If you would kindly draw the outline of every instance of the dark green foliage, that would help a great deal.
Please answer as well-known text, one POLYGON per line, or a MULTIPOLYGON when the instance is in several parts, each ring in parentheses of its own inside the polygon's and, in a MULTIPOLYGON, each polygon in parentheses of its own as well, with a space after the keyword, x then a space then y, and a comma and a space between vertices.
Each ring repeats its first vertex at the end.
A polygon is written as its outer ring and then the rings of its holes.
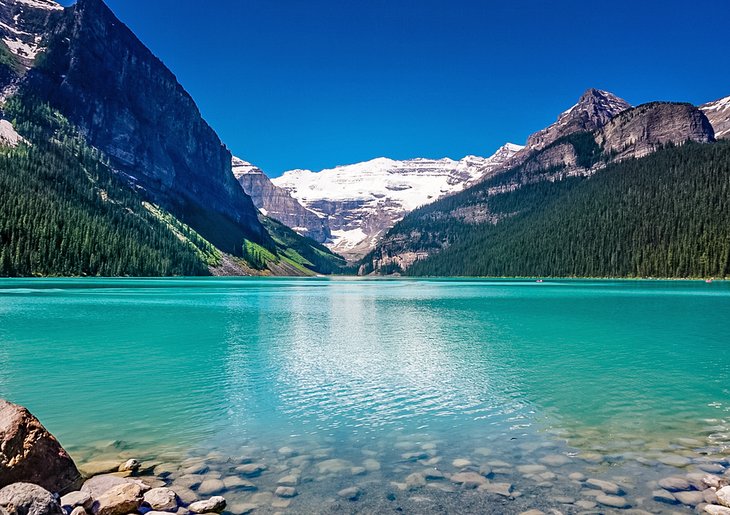
POLYGON ((6 103, 6 116, 13 120, 18 130, 31 143, 17 148, 0 150, 0 276, 56 275, 71 276, 126 276, 206 275, 208 271, 204 258, 214 259, 214 249, 182 224, 168 222, 144 207, 139 196, 118 182, 99 151, 87 145, 65 119, 47 105, 30 98, 14 97, 6 103), (194 239, 200 247, 183 238, 179 235, 194 239))
POLYGON ((680 147, 667 148, 645 158, 612 165, 589 178, 572 178, 557 182, 536 183, 510 193, 489 197, 489 210, 504 217, 496 224, 457 224, 442 232, 441 227, 448 225, 448 204, 483 198, 484 186, 478 186, 459 198, 445 199, 441 206, 412 213, 393 231, 407 233, 423 221, 422 229, 433 241, 449 241, 448 247, 427 259, 416 263, 406 272, 412 275, 647 277, 726 277, 730 275, 730 143, 702 144, 689 143, 680 147))
POLYGON ((344 259, 310 238, 304 237, 276 220, 266 217, 262 217, 261 222, 279 247, 279 253, 289 257, 296 263, 321 274, 327 274, 340 273, 346 264, 344 259))

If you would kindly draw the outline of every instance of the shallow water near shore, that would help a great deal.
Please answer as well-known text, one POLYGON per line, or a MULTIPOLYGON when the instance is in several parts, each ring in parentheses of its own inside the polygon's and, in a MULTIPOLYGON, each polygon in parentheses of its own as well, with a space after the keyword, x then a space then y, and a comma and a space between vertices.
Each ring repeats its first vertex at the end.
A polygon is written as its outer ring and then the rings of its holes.
POLYGON ((671 476, 727 475, 730 444, 730 283, 679 281, 547 281, 306 279, 210 279, 102 279, 0 280, 0 396, 28 407, 54 433, 80 464, 134 457, 146 462, 146 474, 205 498, 207 489, 226 496, 232 513, 255 504, 258 513, 402 512, 409 513, 519 513, 532 507, 564 513, 611 512, 611 508, 596 502, 600 490, 585 484, 588 477, 617 483, 628 506, 652 513, 691 513, 699 502, 669 505, 652 498, 658 480, 671 476), (454 473, 471 471, 512 487, 508 495, 464 487, 449 479, 454 473), (297 495, 287 500, 273 495, 280 478, 295 476, 297 495), (215 490, 215 482, 240 477, 254 485, 233 484, 215 490), (352 486, 360 490, 356 501, 341 498, 337 492, 352 486), (251 474, 242 464, 264 464, 267 469, 251 474))

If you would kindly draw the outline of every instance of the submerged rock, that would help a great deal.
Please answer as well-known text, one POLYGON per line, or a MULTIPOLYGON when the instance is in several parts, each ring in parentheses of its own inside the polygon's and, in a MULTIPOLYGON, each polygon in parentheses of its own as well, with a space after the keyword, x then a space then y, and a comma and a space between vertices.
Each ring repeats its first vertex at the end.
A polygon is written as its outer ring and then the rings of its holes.
POLYGON ((36 484, 53 493, 64 493, 77 490, 83 478, 73 461, 54 436, 49 433, 36 417, 31 414, 27 409, 0 399, 0 488, 14 483, 23 482, 36 484))
POLYGON ((589 478, 585 483, 587 487, 598 489, 609 495, 623 495, 624 491, 616 484, 612 482, 593 478, 589 478))
POLYGON ((125 462, 119 466, 118 471, 121 472, 135 472, 140 469, 142 464, 138 460, 134 459, 130 459, 125 462))
POLYGON ((596 501, 601 504, 605 506, 622 509, 630 507, 630 503, 623 497, 615 495, 610 495, 603 493, 596 496, 596 501))
POLYGON ((4 510, 9 515, 63 515, 63 511, 60 504, 58 503, 50 492, 38 485, 27 483, 15 483, 0 489, 0 509, 4 510))
POLYGON ((343 489, 338 492, 338 496, 345 499, 352 501, 357 501, 362 493, 360 488, 356 486, 343 489))
POLYGON ((689 490, 692 488, 690 484, 686 479, 678 477, 668 477, 658 481, 658 485, 665 490, 672 492, 689 490))
POLYGON ((465 488, 476 488, 480 486, 489 482, 486 478, 479 474, 475 472, 461 472, 451 476, 451 482, 462 485, 465 488))
POLYGON ((81 488, 81 492, 87 492, 95 499, 115 487, 127 484, 134 484, 140 487, 143 492, 149 490, 149 486, 138 480, 130 479, 112 475, 103 475, 90 478, 85 482, 81 488))
POLYGON ((275 493, 276 496, 284 498, 290 498, 295 497, 298 493, 296 489, 297 488, 284 486, 280 486, 276 488, 275 493))

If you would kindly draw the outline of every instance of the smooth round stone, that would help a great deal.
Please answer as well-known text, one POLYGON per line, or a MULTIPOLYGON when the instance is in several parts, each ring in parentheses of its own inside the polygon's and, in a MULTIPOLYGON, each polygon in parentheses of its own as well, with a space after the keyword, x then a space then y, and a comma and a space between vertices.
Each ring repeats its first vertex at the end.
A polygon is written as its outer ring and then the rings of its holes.
POLYGON ((730 508, 718 505, 708 505, 704 507, 704 511, 710 515, 730 515, 730 508))
POLYGON ((281 478, 276 482, 280 486, 297 486, 299 483, 299 476, 295 475, 288 475, 281 478))
POLYGON ((655 501, 667 504, 678 504, 679 502, 674 495, 670 492, 661 488, 660 490, 656 490, 652 492, 652 497, 655 501))
POLYGON ((678 455, 666 455, 668 456, 663 456, 658 459, 659 462, 666 465, 680 468, 685 467, 691 464, 692 460, 686 457, 678 455))
POLYGON ((730 486, 725 486, 717 491, 716 494, 719 504, 726 507, 730 507, 730 486))
POLYGON ((596 496, 596 501, 601 504, 605 506, 621 509, 628 508, 631 504, 624 498, 619 496, 602 493, 596 496))
POLYGON ((96 498, 92 510, 95 515, 122 515, 133 512, 138 510, 142 503, 143 499, 143 493, 142 489, 138 484, 132 483, 127 483, 115 486, 96 498))
POLYGON ((689 506, 696 506, 699 504, 704 502, 704 497, 702 492, 696 491, 682 491, 680 492, 676 492, 673 494, 676 499, 683 504, 689 506))
POLYGON ((488 461, 487 464, 495 469, 509 469, 513 466, 511 464, 504 461, 498 460, 491 460, 493 461, 488 461))
POLYGON ((63 515, 64 512, 60 504, 59 505, 52 493, 39 486, 34 484, 18 482, 0 488, 0 513, 15 515, 63 515))
POLYGON ((365 471, 372 472, 378 471, 381 469, 381 465, 377 460, 370 458, 367 459, 363 461, 363 467, 367 470, 365 471))
POLYGON ((60 503, 63 508, 70 511, 74 508, 80 506, 90 510, 93 503, 92 495, 88 492, 76 491, 63 496, 60 500, 60 503))
POLYGON ((351 462, 341 459, 331 459, 320 462, 316 465, 319 473, 324 475, 335 474, 350 473, 353 466, 351 462))
POLYGON ((363 467, 359 467, 357 466, 351 468, 351 474, 354 476, 358 476, 366 474, 367 470, 363 467))
POLYGON ((275 493, 276 496, 284 498, 290 498, 295 497, 298 493, 296 489, 297 488, 284 486, 280 486, 276 488, 275 493))
POLYGON ((351 487, 340 490, 337 494, 340 497, 352 501, 357 501, 359 498, 362 492, 360 488, 356 486, 351 487))
POLYGON ((426 486, 426 479, 422 474, 418 473, 412 473, 406 477, 406 484, 407 488, 411 490, 419 488, 426 486))
POLYGON ((178 499, 176 494, 172 489, 161 487, 163 488, 153 488, 144 494, 144 502, 154 511, 175 511, 178 506, 178 499))
MULTIPOLYGON (((291 506, 292 500, 283 498, 279 498, 272 501, 271 506, 272 508, 277 509, 283 510, 288 508, 291 506)), ((278 512, 273 515, 283 515, 283 512, 278 512)))
POLYGON ((227 511, 234 515, 247 515, 254 512, 258 507, 258 505, 251 503, 233 503, 228 507, 227 511))
POLYGON ((174 480, 174 486, 179 486, 187 488, 196 488, 201 485, 204 479, 204 476, 198 475, 184 475, 179 477, 174 480))
POLYGON ((453 475, 450 478, 453 483, 462 485, 465 488, 469 488, 473 489, 478 487, 489 482, 486 478, 475 472, 461 472, 453 475))
POLYGON ((527 465, 521 465, 517 467, 518 472, 525 475, 536 474, 542 473, 547 471, 547 469, 544 465, 534 464, 529 464, 527 465))
POLYGON ((249 463, 238 466, 235 470, 240 474, 251 477, 260 475, 263 471, 267 470, 267 465, 262 463, 249 463))
POLYGON ((129 459, 121 465, 119 465, 118 470, 120 472, 133 472, 139 470, 141 467, 141 462, 135 459, 129 459))
POLYGON ((174 475, 175 471, 177 470, 177 466, 173 464, 169 463, 164 463, 157 465, 152 469, 152 473, 156 476, 164 478, 174 475))
POLYGON ((223 481, 219 479, 205 479, 199 486, 197 490, 200 495, 212 495, 217 494, 224 491, 226 487, 223 481))
POLYGON ((470 460, 463 458, 459 458, 452 461, 452 466, 459 469, 468 467, 472 465, 472 463, 470 460))
POLYGON ((215 513, 221 513, 226 507, 226 499, 220 496, 214 496, 209 499, 195 502, 188 507, 189 511, 196 514, 215 513))
POLYGON ((590 478, 586 480, 585 485, 591 488, 599 489, 606 494, 613 495, 623 495, 624 493, 622 489, 616 484, 612 482, 594 478, 590 478))
POLYGON ((223 479, 223 484, 227 490, 254 490, 257 488, 255 484, 242 478, 235 476, 230 476, 223 479))
POLYGON ((585 510, 591 510, 597 507, 597 503, 587 500, 583 499, 575 502, 575 506, 585 510))
POLYGON ((686 479, 678 477, 669 477, 658 480, 658 484, 661 488, 670 492, 689 490, 692 488, 690 484, 686 479))
POLYGON ((725 471, 725 467, 719 464, 715 463, 700 463, 696 465, 702 471, 714 474, 721 474, 725 471))
POLYGON ((173 490, 177 495, 181 502, 187 505, 192 503, 198 500, 198 495, 192 490, 188 488, 180 486, 174 486, 173 490))
POLYGON ((557 496, 552 498, 552 500, 558 503, 563 504, 574 504, 576 501, 576 499, 572 497, 564 496, 557 496))
POLYGON ((281 447, 278 451, 279 454, 285 457, 291 457, 296 455, 296 451, 290 447, 281 447))
POLYGON ((574 481, 579 481, 581 482, 586 480, 586 476, 583 474, 579 472, 574 472, 568 475, 569 479, 573 480, 574 481))
POLYGON ((599 464, 604 461, 604 456, 598 453, 593 453, 585 452, 587 453, 582 453, 577 456, 580 459, 589 463, 599 464))
POLYGON ((531 509, 520 513, 519 515, 545 515, 545 513, 540 510, 536 509, 531 509))
POLYGON ((479 486, 478 489, 481 493, 482 492, 499 495, 505 497, 509 497, 512 495, 513 485, 510 483, 487 483, 479 486))
POLYGON ((538 460, 542 464, 553 467, 559 467, 573 462, 569 457, 563 455, 557 454, 551 454, 543 457, 538 460))
POLYGON ((426 443, 421 446, 421 450, 422 449, 425 451, 430 451, 435 450, 437 449, 437 445, 434 443, 426 443))

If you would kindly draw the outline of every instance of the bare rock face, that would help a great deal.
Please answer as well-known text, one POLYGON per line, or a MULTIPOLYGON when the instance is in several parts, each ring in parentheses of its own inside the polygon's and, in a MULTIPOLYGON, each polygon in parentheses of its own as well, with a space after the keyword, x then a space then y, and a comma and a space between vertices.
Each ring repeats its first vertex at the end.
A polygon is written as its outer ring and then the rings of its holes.
POLYGON ((27 409, 0 399, 0 487, 19 482, 34 483, 54 493, 63 493, 78 489, 81 483, 81 475, 73 461, 60 444, 27 409))
POLYGON ((320 243, 326 242, 331 236, 330 229, 325 218, 321 217, 301 204, 287 191, 274 185, 261 169, 237 157, 233 157, 232 165, 234 175, 245 192, 251 197, 254 204, 265 215, 281 222, 294 230, 301 235, 309 237, 320 243))
POLYGON ((622 113, 607 123, 596 135, 596 141, 612 161, 620 161, 629 158, 638 158, 646 156, 666 144, 681 144, 688 141, 709 142, 714 140, 714 131, 706 116, 698 109, 690 104, 654 102, 642 105, 622 113))
POLYGON ((705 114, 713 127, 716 139, 730 139, 730 96, 726 97, 700 106, 700 110, 705 114))
POLYGON ((101 0, 78 0, 76 4, 63 10, 61 18, 50 27, 45 39, 47 48, 43 59, 36 62, 23 81, 23 88, 43 98, 83 131, 89 142, 110 157, 112 165, 131 187, 141 191, 147 199, 170 211, 225 252, 240 254, 243 237, 261 243, 269 238, 258 220, 258 214, 250 198, 244 193, 231 173, 231 155, 212 128, 204 121, 195 103, 170 70, 141 43, 101 0))
POLYGON ((60 505, 50 492, 39 486, 34 484, 18 482, 12 484, 0 489, 0 510, 4 510, 9 515, 63 515, 63 511, 60 505))
POLYGON ((531 135, 528 139, 525 150, 520 154, 524 155, 545 148, 562 137, 579 132, 593 131, 602 127, 615 116, 632 107, 629 103, 609 92, 596 89, 588 89, 581 97, 576 105, 561 114, 555 123, 531 135))

